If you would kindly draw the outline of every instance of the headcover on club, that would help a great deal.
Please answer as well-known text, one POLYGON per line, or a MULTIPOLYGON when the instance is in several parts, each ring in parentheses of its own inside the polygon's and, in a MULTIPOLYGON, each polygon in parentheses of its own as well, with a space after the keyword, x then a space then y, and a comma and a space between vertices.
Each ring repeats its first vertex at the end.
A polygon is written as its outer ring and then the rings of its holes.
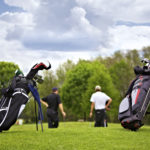
POLYGON ((41 63, 34 65, 32 69, 34 69, 43 70, 43 69, 47 70, 51 68, 51 65, 49 61, 48 64, 49 62, 49 66, 47 66, 43 63, 41 61, 41 63))
POLYGON ((37 74, 39 70, 43 70, 43 69, 47 70, 51 68, 51 65, 48 61, 49 65, 50 66, 46 66, 44 63, 40 62, 42 63, 36 64, 34 65, 29 72, 26 77, 27 79, 32 80, 36 74, 37 74))

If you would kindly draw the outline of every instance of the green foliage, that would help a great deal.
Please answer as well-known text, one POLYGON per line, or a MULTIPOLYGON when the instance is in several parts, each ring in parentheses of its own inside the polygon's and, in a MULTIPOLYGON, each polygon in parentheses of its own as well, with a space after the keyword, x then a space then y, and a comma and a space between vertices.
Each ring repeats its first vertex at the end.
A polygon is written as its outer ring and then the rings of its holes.
POLYGON ((10 80, 12 79, 15 74, 15 72, 18 68, 19 69, 18 65, 15 64, 11 62, 5 62, 1 61, 0 64, 0 90, 2 88, 6 88, 9 84, 10 80))
POLYGON ((141 65, 141 60, 140 55, 137 50, 133 50, 129 51, 126 55, 126 61, 131 68, 129 69, 132 70, 135 66, 140 65, 141 65))
POLYGON ((113 80, 113 82, 115 86, 118 90, 120 92, 120 96, 123 98, 127 90, 130 83, 135 76, 133 70, 131 70, 129 64, 124 60, 120 60, 122 61, 118 62, 111 66, 109 70, 110 70, 110 74, 113 80))
MULTIPOLYGON (((111 111, 107 113, 110 120, 113 121, 117 121, 118 109, 117 110, 118 106, 118 105, 120 98, 119 93, 116 89, 112 81, 112 79, 107 68, 102 64, 100 64, 100 63, 96 61, 92 63, 93 74, 92 75, 88 80, 88 87, 83 97, 87 98, 85 99, 90 99, 91 96, 93 92, 95 92, 94 90, 96 85, 100 85, 102 88, 102 92, 106 93, 108 95, 112 98, 113 101, 111 105, 111 111)), ((86 110, 90 111, 89 107, 90 106, 86 104, 83 106, 86 106, 86 110)))
MULTIPOLYGON (((117 100, 118 100, 119 96, 119 95, 112 82, 112 80, 106 67, 97 61, 92 62, 80 60, 76 66, 72 70, 67 73, 67 76, 62 88, 62 98, 64 101, 65 105, 67 108, 67 110, 72 110, 70 115, 74 114, 79 120, 80 116, 82 119, 85 111, 88 115, 89 114, 90 106, 90 99, 91 95, 94 91, 95 86, 97 85, 101 85, 103 89, 104 93, 105 92, 111 97, 117 100)), ((115 116, 117 115, 114 110, 115 116)), ((114 109, 115 111, 115 106, 114 109)))
POLYGON ((0 69, 1 67, 0 72, 0 86, 5 86, 6 85, 7 87, 9 80, 10 82, 10 78, 11 80, 15 74, 15 70, 19 69, 18 65, 15 64, 11 62, 0 62, 0 69))
POLYGON ((45 70, 44 75, 43 79, 44 77, 44 82, 42 84, 38 84, 38 90, 40 94, 41 97, 44 97, 48 95, 52 92, 52 88, 57 86, 57 80, 55 74, 54 75, 53 71, 46 71, 45 70))
POLYGON ((112 57, 108 57, 104 59, 97 59, 101 62, 108 68, 114 84, 117 89, 118 90, 119 90, 121 98, 122 97, 124 97, 124 95, 126 92, 130 83, 135 77, 134 73, 133 68, 138 65, 141 65, 141 58, 140 53, 136 50, 131 50, 126 53, 123 53, 120 51, 115 52, 113 56, 112 57))
POLYGON ((105 58, 98 57, 95 59, 99 61, 107 67, 105 68, 109 68, 116 63, 122 60, 123 58, 124 60, 125 54, 120 51, 116 51, 113 55, 105 58))
POLYGON ((142 51, 143 53, 143 57, 150 59, 150 46, 148 47, 144 47, 142 51))
POLYGON ((66 122, 64 123, 60 123, 59 129, 48 129, 47 124, 43 124, 44 128, 44 132, 41 132, 41 128, 39 124, 39 130, 37 133, 35 124, 25 125, 20 126, 18 125, 13 126, 9 131, 0 133, 0 140, 1 138, 0 147, 1 150, 50 150, 71 150, 69 149, 76 150, 119 150, 148 150, 150 146, 150 136, 149 132, 150 130, 150 126, 143 126, 140 130, 136 132, 132 132, 128 130, 123 129, 119 124, 108 124, 108 128, 93 128, 94 122, 66 122))
POLYGON ((64 102, 66 107, 67 107, 67 110, 72 110, 70 115, 74 114, 74 116, 79 117, 83 114, 83 110, 81 108, 83 100, 82 96, 83 92, 87 89, 87 81, 90 76, 92 72, 91 71, 91 66, 89 62, 84 61, 80 61, 73 69, 68 72, 66 76, 66 80, 65 80, 62 88, 61 91, 62 98, 64 102))
POLYGON ((66 77, 66 72, 70 71, 69 70, 73 69, 75 65, 71 60, 66 60, 68 61, 59 66, 57 70, 56 69, 56 73, 58 81, 58 87, 60 87, 61 88, 63 84, 66 77))

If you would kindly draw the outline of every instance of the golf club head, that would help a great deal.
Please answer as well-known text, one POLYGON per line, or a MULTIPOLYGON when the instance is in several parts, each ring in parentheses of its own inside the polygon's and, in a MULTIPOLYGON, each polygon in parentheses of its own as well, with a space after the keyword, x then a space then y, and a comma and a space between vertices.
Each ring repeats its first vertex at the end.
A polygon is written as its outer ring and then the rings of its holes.
POLYGON ((145 58, 140 61, 143 63, 150 63, 150 60, 147 58, 145 58))
POLYGON ((147 58, 142 59, 141 61, 143 64, 143 68, 145 69, 149 69, 150 67, 150 60, 147 58))

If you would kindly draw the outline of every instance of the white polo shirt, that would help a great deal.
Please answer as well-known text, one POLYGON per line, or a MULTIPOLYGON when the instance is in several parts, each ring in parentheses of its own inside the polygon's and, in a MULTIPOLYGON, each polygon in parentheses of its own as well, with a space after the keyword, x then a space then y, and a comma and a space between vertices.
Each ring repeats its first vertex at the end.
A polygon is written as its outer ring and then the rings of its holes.
POLYGON ((93 93, 91 97, 90 102, 94 102, 95 104, 95 110, 100 109, 105 109, 106 101, 109 101, 107 100, 112 99, 104 93, 100 91, 96 91, 98 92, 93 93))

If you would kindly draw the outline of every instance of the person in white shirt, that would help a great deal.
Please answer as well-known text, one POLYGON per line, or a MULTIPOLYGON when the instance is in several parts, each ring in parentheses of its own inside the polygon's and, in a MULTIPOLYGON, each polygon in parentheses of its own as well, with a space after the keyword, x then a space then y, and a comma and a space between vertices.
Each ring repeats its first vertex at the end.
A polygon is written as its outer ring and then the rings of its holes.
POLYGON ((109 96, 102 92, 101 93, 101 88, 98 84, 95 88, 95 90, 96 92, 92 94, 90 101, 91 103, 90 118, 93 116, 93 110, 95 107, 95 127, 104 127, 108 126, 106 124, 106 110, 110 111, 108 110, 110 110, 109 106, 112 101, 112 100, 109 96))

